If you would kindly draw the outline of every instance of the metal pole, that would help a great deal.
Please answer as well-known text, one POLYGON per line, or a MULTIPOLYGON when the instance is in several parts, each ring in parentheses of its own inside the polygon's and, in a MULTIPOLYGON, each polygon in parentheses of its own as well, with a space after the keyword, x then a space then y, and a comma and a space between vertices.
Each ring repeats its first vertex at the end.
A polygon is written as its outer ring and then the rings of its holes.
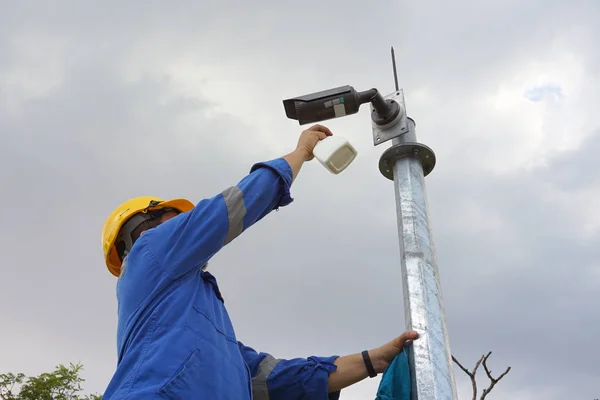
POLYGON ((395 121, 384 127, 373 124, 373 133, 374 145, 391 139, 393 145, 380 157, 379 168, 383 175, 394 181, 404 297, 405 321, 407 330, 416 330, 421 336, 409 348, 408 356, 411 373, 412 385, 411 399, 416 400, 457 400, 457 395, 448 335, 442 299, 437 263, 430 225, 424 177, 432 171, 435 164, 435 155, 431 149, 417 142, 414 121, 406 117, 402 90, 385 97, 400 103, 402 111, 395 121))

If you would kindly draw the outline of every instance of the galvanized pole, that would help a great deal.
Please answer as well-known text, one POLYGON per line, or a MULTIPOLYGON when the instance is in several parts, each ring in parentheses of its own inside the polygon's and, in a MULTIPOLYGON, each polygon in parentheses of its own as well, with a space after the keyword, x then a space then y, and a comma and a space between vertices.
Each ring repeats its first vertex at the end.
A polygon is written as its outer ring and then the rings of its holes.
MULTIPOLYGON (((379 162, 380 171, 387 178, 394 181, 402 274, 404 297, 405 321, 407 330, 416 330, 421 337, 413 343, 408 353, 412 382, 412 390, 411 399, 416 400, 457 400, 457 395, 453 367, 434 245, 430 225, 424 177, 432 171, 435 165, 435 155, 430 148, 417 142, 414 121, 407 117, 403 94, 396 84, 396 91, 384 98, 395 100, 400 106, 401 112, 394 121, 382 127, 373 122, 373 138, 375 146, 391 139, 393 145, 383 153, 379 162)), ((394 59, 394 75, 396 78, 395 63, 394 59)))

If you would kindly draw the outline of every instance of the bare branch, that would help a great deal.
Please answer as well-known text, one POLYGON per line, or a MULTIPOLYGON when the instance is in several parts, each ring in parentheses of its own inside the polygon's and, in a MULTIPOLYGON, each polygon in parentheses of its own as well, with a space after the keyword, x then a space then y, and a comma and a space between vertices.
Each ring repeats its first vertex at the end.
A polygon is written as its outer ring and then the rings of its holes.
POLYGON ((484 360, 484 356, 481 357, 477 362, 472 372, 467 369, 453 356, 452 357, 453 361, 470 377, 472 385, 473 391, 473 400, 476 400, 477 394, 477 384, 475 376, 478 368, 483 361, 484 360))
POLYGON ((488 388, 483 390, 480 400, 484 400, 486 396, 490 393, 494 386, 510 371, 511 367, 508 367, 506 371, 497 378, 495 378, 491 375, 491 371, 487 365, 487 361, 492 353, 491 351, 486 355, 482 355, 475 365, 472 372, 466 368, 452 355, 452 359, 460 368, 464 372, 468 375, 471 381, 473 389, 473 395, 472 399, 477 400, 477 392, 478 392, 476 379, 476 375, 478 368, 482 363, 487 376, 491 382, 488 388))
POLYGON ((472 375, 472 373, 467 369, 463 366, 461 364, 453 355, 452 357, 453 361, 469 376, 471 377, 472 375))
POLYGON ((487 389, 484 389, 480 400, 484 400, 487 395, 488 395, 497 383, 505 376, 506 376, 511 369, 510 365, 503 374, 501 374, 498 378, 494 378, 491 374, 491 369, 490 371, 487 365, 487 361, 491 353, 490 351, 483 359, 483 366, 486 373, 491 382, 490 385, 487 389))

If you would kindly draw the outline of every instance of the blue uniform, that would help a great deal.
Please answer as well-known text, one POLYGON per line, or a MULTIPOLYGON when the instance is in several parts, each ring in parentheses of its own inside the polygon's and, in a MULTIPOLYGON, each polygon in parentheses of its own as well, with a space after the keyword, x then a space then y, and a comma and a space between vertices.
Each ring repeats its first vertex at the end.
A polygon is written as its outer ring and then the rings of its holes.
POLYGON ((279 360, 266 353, 260 353, 238 341, 215 279, 210 273, 201 269, 219 250, 273 210, 291 203, 290 191, 292 172, 288 162, 282 158, 253 165, 249 175, 236 185, 211 198, 200 201, 192 211, 183 213, 144 233, 136 242, 124 261, 117 287, 118 309, 118 329, 117 333, 118 359, 117 369, 104 394, 103 400, 142 399, 260 400, 338 400, 339 392, 328 394, 328 376, 337 367, 333 364, 337 356, 279 360))

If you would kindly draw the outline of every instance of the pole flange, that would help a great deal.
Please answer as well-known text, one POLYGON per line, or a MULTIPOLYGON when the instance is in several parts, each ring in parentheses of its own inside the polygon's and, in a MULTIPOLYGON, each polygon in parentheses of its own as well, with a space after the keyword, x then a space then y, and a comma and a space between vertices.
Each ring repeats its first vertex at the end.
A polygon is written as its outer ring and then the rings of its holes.
POLYGON ((422 166, 424 176, 426 176, 434 169, 436 162, 436 158, 432 149, 425 145, 418 143, 401 143, 399 144, 394 144, 381 155, 379 162, 379 170, 384 176, 390 180, 394 181, 393 172, 393 167, 395 162, 399 159, 410 157, 418 158, 422 166))

